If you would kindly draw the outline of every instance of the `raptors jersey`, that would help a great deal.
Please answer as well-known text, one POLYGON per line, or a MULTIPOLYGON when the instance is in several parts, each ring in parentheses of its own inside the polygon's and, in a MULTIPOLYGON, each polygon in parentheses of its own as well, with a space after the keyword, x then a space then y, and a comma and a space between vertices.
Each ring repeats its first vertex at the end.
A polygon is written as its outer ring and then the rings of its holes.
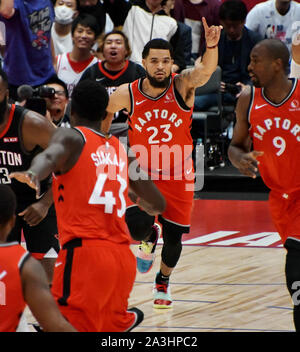
POLYGON ((79 81, 85 69, 86 69, 96 63, 98 60, 96 57, 92 56, 87 60, 83 62, 75 62, 71 61, 70 57, 70 53, 64 53, 57 56, 57 75, 62 81, 66 83, 68 89, 69 97, 71 97, 73 90, 75 86, 79 81))
POLYGON ((71 170, 64 174, 53 177, 53 193, 56 211, 61 245, 75 238, 90 239, 101 239, 116 243, 124 243, 129 244, 130 240, 125 220, 126 201, 128 189, 127 160, 127 155, 125 149, 121 144, 118 139, 112 136, 107 139, 100 133, 85 127, 76 128, 82 135, 86 143, 78 160, 71 170))
POLYGON ((252 138, 254 150, 260 151, 264 152, 263 156, 258 158, 259 162, 259 171, 266 185, 271 189, 287 194, 300 189, 300 91, 300 85, 297 80, 293 80, 293 86, 288 96, 279 104, 274 104, 265 97, 263 89, 253 88, 249 112, 250 134, 252 138))
POLYGON ((129 121, 129 129, 128 134, 130 147, 135 151, 141 167, 143 169, 156 178, 162 175, 170 175, 170 177, 180 177, 184 174, 187 164, 191 167, 191 157, 193 144, 190 132, 191 127, 192 109, 187 107, 182 98, 176 90, 174 83, 175 74, 172 74, 168 88, 161 94, 155 98, 149 96, 142 91, 142 79, 137 80, 129 85, 131 100, 131 111, 129 121))
POLYGON ((15 242, 0 244, 0 332, 14 332, 16 331, 21 317, 26 305, 23 297, 20 273, 24 264, 30 255, 25 249, 15 242))

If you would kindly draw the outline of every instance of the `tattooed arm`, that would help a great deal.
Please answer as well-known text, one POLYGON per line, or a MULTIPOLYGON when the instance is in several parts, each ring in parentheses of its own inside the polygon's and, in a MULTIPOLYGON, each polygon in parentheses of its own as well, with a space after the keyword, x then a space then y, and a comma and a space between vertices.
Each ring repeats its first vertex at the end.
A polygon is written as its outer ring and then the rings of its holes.
POLYGON ((209 79, 213 73, 216 69, 218 61, 218 43, 222 27, 220 26, 214 26, 208 27, 205 18, 202 18, 203 26, 205 30, 205 37, 206 41, 207 49, 202 59, 200 58, 197 59, 193 68, 187 69, 180 74, 175 77, 175 81, 176 87, 179 92, 183 98, 187 106, 192 107, 194 103, 194 93, 196 88, 205 84, 209 79))

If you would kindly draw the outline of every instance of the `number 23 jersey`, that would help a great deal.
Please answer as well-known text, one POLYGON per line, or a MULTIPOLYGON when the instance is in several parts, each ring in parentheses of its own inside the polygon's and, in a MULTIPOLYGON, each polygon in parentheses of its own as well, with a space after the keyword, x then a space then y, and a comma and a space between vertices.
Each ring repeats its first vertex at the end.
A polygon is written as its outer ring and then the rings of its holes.
POLYGON ((76 163, 67 173, 53 176, 53 194, 57 216, 58 227, 60 236, 61 245, 75 238, 106 240, 115 243, 122 244, 129 244, 130 240, 125 219, 126 202, 128 189, 128 182, 127 155, 125 149, 116 137, 112 136, 106 139, 104 135, 91 129, 84 127, 75 128, 81 133, 85 143, 80 156, 76 163))
POLYGON ((298 81, 293 79, 292 89, 286 98, 280 104, 275 104, 269 100, 264 94, 264 89, 260 88, 252 88, 252 96, 250 104, 248 117, 250 125, 250 133, 253 143, 253 149, 257 151, 264 151, 263 156, 258 157, 260 173, 265 183, 270 189, 285 193, 290 193, 300 189, 300 85, 298 81))
POLYGON ((142 92, 142 78, 129 84, 129 88, 131 100, 131 112, 129 118, 129 128, 128 135, 130 147, 136 152, 139 161, 142 168, 150 173, 154 174, 167 172, 170 176, 183 173, 184 161, 191 157, 192 149, 192 138, 190 133, 192 120, 192 109, 186 106, 182 98, 176 90, 174 80, 176 74, 172 74, 169 85, 159 96, 153 98, 142 92), (146 149, 147 153, 144 154, 142 146, 146 149))

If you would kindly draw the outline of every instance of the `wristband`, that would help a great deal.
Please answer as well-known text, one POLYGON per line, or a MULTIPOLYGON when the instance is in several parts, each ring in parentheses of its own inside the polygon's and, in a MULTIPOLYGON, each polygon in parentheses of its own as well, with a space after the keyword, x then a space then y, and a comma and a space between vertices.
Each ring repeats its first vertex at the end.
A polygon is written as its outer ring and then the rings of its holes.
POLYGON ((27 173, 29 173, 31 176, 36 177, 37 176, 36 173, 30 170, 28 170, 27 173))
POLYGON ((213 49, 217 47, 219 45, 214 45, 216 46, 210 46, 212 47, 206 46, 207 49, 213 49))

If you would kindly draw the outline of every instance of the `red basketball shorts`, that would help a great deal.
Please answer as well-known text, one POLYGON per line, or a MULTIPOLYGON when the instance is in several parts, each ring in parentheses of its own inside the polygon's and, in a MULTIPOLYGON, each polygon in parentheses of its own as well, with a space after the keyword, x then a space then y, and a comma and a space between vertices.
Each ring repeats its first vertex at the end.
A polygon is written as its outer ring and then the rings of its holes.
POLYGON ((125 331, 133 325, 135 320, 135 315, 127 311, 128 301, 130 293, 133 287, 136 273, 136 259, 127 244, 114 244, 108 241, 96 240, 88 240, 74 239, 65 244, 59 253, 56 263, 52 288, 52 292, 61 312, 72 325, 80 332, 121 332, 125 331))
MULTIPOLYGON (((161 215, 164 219, 180 226, 188 227, 190 226, 192 209, 193 205, 194 191, 193 193, 194 180, 184 180, 153 180, 153 182, 157 187, 161 193, 165 197, 166 203, 166 209, 161 215)), ((127 207, 134 205, 128 198, 127 207)))
POLYGON ((276 228, 280 235, 283 243, 284 244, 287 238, 290 237, 300 239, 300 192, 296 192, 289 194, 284 194, 277 192, 271 190, 269 197, 269 203, 272 219, 276 228))

